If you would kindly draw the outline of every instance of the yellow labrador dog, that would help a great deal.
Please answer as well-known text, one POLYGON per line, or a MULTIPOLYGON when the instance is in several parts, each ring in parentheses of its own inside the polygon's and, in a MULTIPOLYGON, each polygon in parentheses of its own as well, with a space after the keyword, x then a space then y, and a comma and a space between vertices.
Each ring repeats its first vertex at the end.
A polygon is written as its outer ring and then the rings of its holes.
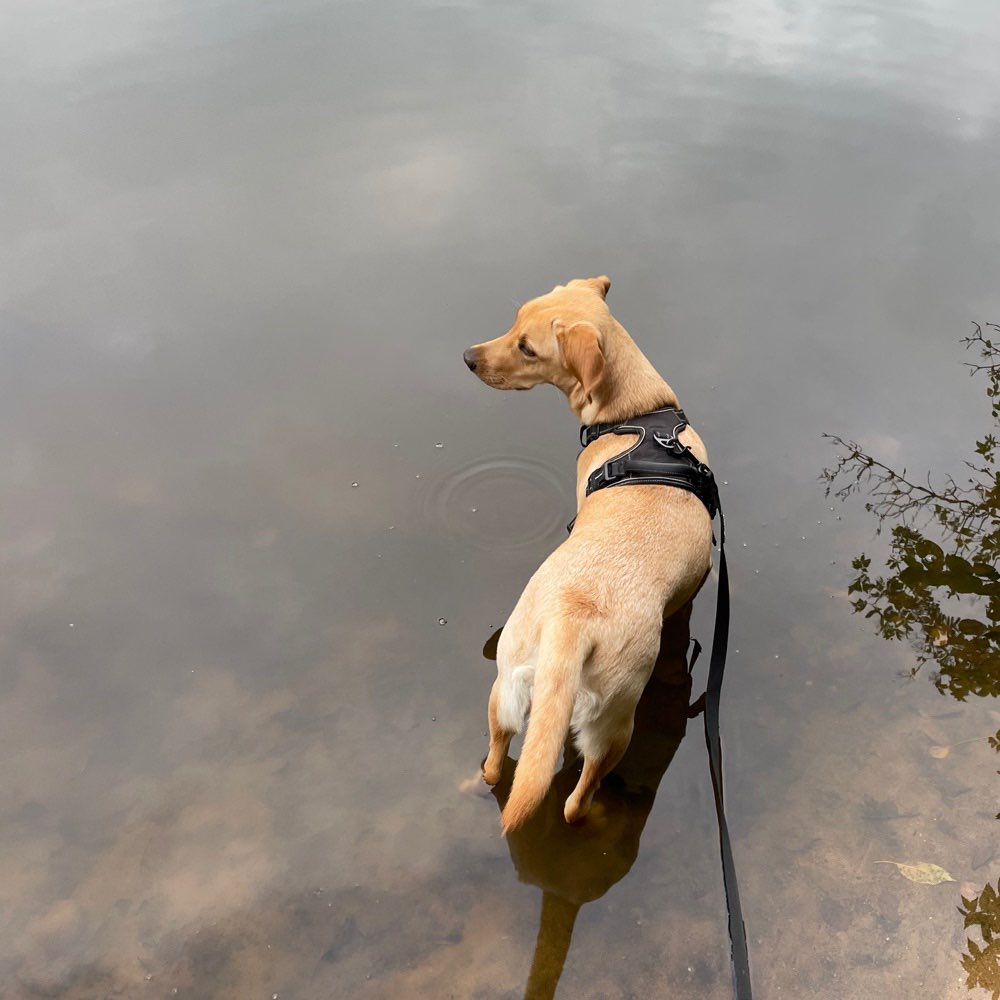
MULTIPOLYGON (((519 828, 540 804, 550 785, 565 740, 570 730, 584 759, 581 777, 565 803, 564 818, 571 823, 586 816, 601 780, 615 767, 630 743, 635 710, 657 658, 662 622, 693 598, 711 567, 712 527, 705 505, 691 491, 667 485, 632 485, 585 494, 589 474, 639 440, 637 435, 610 434, 597 438, 580 453, 577 469, 577 517, 572 533, 533 574, 503 630, 497 651, 498 676, 488 702, 490 745, 482 776, 490 786, 498 783, 512 737, 529 721, 524 745, 501 821, 505 832, 519 828)), ((562 390, 582 424, 618 422, 668 406, 679 407, 676 395, 609 311, 605 301, 611 280, 604 276, 571 281, 521 306, 508 333, 465 351, 464 362, 484 383, 499 389, 527 389, 545 382, 562 390)), ((700 462, 708 463, 704 443, 688 426, 678 436, 700 462)))

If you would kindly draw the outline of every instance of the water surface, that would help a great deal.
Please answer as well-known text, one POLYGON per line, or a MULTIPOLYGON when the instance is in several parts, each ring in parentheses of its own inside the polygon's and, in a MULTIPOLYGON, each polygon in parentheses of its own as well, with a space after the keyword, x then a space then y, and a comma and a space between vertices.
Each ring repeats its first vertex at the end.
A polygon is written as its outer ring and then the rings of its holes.
MULTIPOLYGON (((1000 228, 1000 14, 989 3, 780 7, 769 3, 635 4, 624 13, 596 3, 50 3, 10 4, 0 23, 0 185, 3 219, 0 241, 0 800, 0 992, 9 997, 517 997, 528 982, 544 898, 579 896, 559 996, 721 998, 731 995, 714 819, 703 741, 669 698, 644 779, 653 799, 617 800, 619 865, 590 864, 560 897, 532 857, 499 839, 495 801, 458 791, 485 754, 485 708, 493 667, 479 652, 571 515, 576 425, 556 392, 492 393, 463 369, 461 350, 507 329, 517 303, 577 275, 610 274, 609 305, 673 386, 706 443, 723 487, 732 555, 733 629, 724 713, 728 798, 758 998, 968 997, 961 895, 997 880, 995 752, 983 741, 935 759, 927 749, 996 731, 996 701, 941 694, 906 643, 886 643, 847 601, 852 557, 886 550, 862 504, 828 501, 816 476, 835 457, 823 431, 851 436, 893 465, 957 475, 990 411, 961 366, 970 321, 1000 319, 996 235, 1000 228), (909 883, 882 860, 936 862, 958 879, 935 887, 909 883)), ((690 632, 707 642, 715 603, 709 590, 695 606, 690 632)))

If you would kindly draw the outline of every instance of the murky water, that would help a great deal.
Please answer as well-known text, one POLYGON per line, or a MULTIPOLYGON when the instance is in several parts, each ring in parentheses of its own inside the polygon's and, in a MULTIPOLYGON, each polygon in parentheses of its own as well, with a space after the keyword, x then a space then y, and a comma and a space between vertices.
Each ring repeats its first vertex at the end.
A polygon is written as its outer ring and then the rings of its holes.
MULTIPOLYGON (((462 349, 507 329, 517 303, 575 275, 611 274, 610 306, 673 386, 708 446, 723 488, 731 548, 733 636, 723 716, 728 799, 758 998, 966 997, 995 955, 974 967, 959 906, 999 878, 996 753, 986 740, 929 753, 1000 728, 993 692, 954 699, 908 642, 886 642, 850 604, 851 559, 865 550, 881 574, 889 540, 860 502, 828 500, 817 476, 838 454, 822 432, 853 438, 891 467, 959 477, 991 418, 982 389, 962 368, 971 321, 999 320, 1000 14, 993 3, 781 7, 770 3, 570 4, 10 3, 0 17, 0 511, 0 997, 513 997, 548 988, 567 946, 559 997, 729 997, 728 952, 708 770, 697 721, 685 727, 685 684, 652 688, 628 787, 609 783, 596 840, 553 829, 503 842, 494 798, 458 791, 485 754, 485 705, 494 667, 479 652, 571 516, 576 424, 555 391, 496 394, 464 370, 462 349), (957 881, 919 885, 882 861, 939 864, 957 881)), ((690 632, 708 642, 715 601, 708 591, 696 604, 690 632)), ((683 669, 683 629, 664 646, 674 675, 683 669)))

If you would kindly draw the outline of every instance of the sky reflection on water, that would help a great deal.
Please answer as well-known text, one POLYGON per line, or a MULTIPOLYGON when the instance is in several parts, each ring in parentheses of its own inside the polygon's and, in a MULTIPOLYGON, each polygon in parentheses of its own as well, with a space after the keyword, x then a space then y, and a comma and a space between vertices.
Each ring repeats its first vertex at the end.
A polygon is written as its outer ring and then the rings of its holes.
MULTIPOLYGON (((851 557, 873 548, 871 520, 856 505, 831 510, 815 477, 832 459, 823 431, 851 437, 896 467, 949 469, 984 413, 955 352, 972 319, 1000 319, 996 264, 1000 13, 988 3, 779 8, 771 3, 636 4, 627 17, 602 5, 317 3, 14 4, 2 16, 0 310, 0 737, 3 812, 0 969, 8 996, 357 996, 516 996, 524 989, 538 925, 538 891, 516 883, 492 804, 456 792, 481 757, 490 671, 478 652, 569 518, 576 427, 554 393, 491 394, 466 376, 461 349, 507 329, 515 304, 575 275, 611 274, 610 306, 679 393, 722 478, 733 553, 733 649, 724 711, 728 795, 759 997, 967 996, 956 886, 914 887, 875 859, 935 861, 978 889, 995 874, 995 757, 985 742, 934 760, 926 748, 997 730, 994 702, 948 703, 926 681, 902 682, 913 654, 877 639, 846 603, 851 557), (491 469, 468 511, 440 513, 461 475, 491 469)), ((578 915, 560 988, 564 996, 727 997, 726 941, 707 773, 700 741, 686 739, 664 775, 630 874, 578 915)), ((708 637, 713 601, 695 607, 693 634, 708 637)))

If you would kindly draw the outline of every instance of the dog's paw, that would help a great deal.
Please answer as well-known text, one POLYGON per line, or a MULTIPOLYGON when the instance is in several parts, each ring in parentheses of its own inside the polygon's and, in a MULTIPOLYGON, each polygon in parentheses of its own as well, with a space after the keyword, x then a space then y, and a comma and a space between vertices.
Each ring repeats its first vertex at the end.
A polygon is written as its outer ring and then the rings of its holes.
POLYGON ((567 823, 585 828, 590 832, 600 832, 607 824, 606 810, 603 804, 596 799, 587 804, 583 804, 577 801, 572 796, 565 802, 564 817, 567 823))
POLYGON ((564 817, 566 822, 570 824, 578 824, 587 816, 587 810, 575 797, 571 796, 566 802, 564 808, 564 817))
POLYGON ((501 767, 494 768, 484 765, 481 775, 481 779, 486 785, 491 787, 497 785, 501 778, 501 767))

